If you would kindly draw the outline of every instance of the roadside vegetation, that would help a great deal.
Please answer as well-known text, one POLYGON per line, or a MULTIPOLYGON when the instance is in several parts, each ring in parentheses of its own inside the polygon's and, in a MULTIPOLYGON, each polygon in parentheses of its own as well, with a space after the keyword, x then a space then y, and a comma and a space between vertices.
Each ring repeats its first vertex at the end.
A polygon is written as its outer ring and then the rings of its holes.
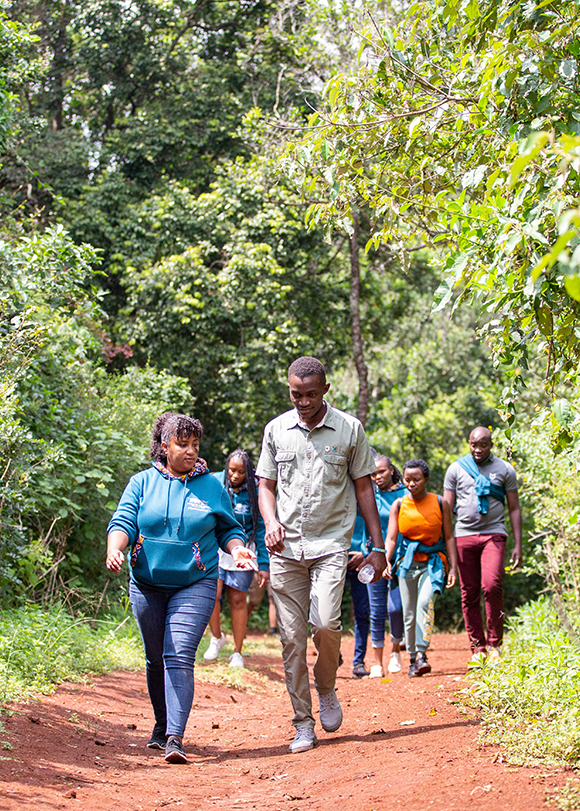
POLYGON ((570 639, 549 599, 542 598, 517 609, 509 624, 509 631, 500 663, 495 666, 489 664, 471 665, 469 673, 472 685, 465 693, 465 702, 478 710, 483 726, 483 741, 499 745, 508 762, 520 765, 570 766, 580 763, 580 649, 570 639))
POLYGON ((58 683, 65 681, 86 681, 92 674, 100 674, 119 669, 140 670, 143 666, 142 644, 139 634, 131 618, 90 620, 82 616, 73 617, 64 607, 56 605, 47 608, 31 605, 0 612, 0 703, 26 700, 34 695, 52 692, 58 683))

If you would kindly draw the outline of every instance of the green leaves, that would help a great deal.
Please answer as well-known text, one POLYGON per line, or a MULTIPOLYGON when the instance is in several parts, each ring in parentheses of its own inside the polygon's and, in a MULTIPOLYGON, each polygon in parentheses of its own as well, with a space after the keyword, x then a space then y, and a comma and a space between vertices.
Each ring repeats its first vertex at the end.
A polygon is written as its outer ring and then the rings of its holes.
POLYGON ((446 277, 436 294, 435 309, 476 298, 497 323, 486 327, 495 363, 510 377, 514 393, 521 384, 529 350, 534 343, 547 359, 546 389, 568 382, 575 386, 580 362, 580 345, 572 326, 580 317, 580 219, 580 145, 577 134, 578 84, 577 22, 580 6, 577 0, 566 7, 490 1, 484 3, 432 2, 412 5, 393 31, 395 50, 376 32, 364 32, 375 50, 375 69, 360 68, 356 76, 339 75, 332 81, 331 115, 321 108, 316 129, 296 141, 296 149, 309 150, 317 156, 306 167, 305 189, 319 200, 311 212, 317 222, 343 230, 345 214, 354 202, 368 210, 374 231, 366 247, 387 244, 426 245, 442 254, 446 277), (359 103, 355 111, 349 101, 350 87, 357 85, 359 103), (361 158, 363 171, 352 171, 354 158, 361 158), (546 334, 545 310, 551 313, 550 335, 546 334))
POLYGON ((570 403, 567 399, 559 398, 552 403, 552 411, 556 420, 562 428, 569 429, 575 421, 575 417, 570 403))

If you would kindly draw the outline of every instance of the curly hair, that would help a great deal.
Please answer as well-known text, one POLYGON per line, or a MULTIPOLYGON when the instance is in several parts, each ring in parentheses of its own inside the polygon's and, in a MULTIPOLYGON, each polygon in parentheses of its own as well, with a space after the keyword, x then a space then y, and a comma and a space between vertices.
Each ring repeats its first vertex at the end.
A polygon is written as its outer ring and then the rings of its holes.
POLYGON ((192 436, 201 438, 203 432, 203 428, 200 421, 192 417, 183 414, 171 412, 165 412, 157 418, 152 429, 152 440, 150 448, 150 458, 155 461, 166 463, 167 457, 161 443, 167 444, 171 438, 183 439, 192 436))
POLYGON ((308 356, 304 356, 293 361, 288 370, 288 377, 294 375, 301 380, 311 376, 317 376, 324 382, 326 382, 326 374, 323 364, 316 358, 308 356))
POLYGON ((428 479, 430 475, 429 465, 422 459, 413 459, 406 462, 403 467, 403 476, 405 471, 411 469, 420 469, 425 479, 428 479))

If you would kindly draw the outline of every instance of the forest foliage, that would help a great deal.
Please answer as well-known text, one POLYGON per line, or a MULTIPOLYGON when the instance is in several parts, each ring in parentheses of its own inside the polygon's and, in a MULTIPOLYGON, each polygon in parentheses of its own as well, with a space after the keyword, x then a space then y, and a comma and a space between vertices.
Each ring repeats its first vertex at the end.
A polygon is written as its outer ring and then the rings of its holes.
MULTIPOLYGON (((515 575, 507 584, 511 605, 537 591, 547 554, 562 593, 571 593, 563 565, 577 542, 578 516, 564 482, 577 489, 577 318, 579 158, 577 4, 423 1, 403 12, 387 3, 269 1, 223 2, 98 0, 42 4, 3 0, 0 17, 0 207, 2 214, 0 269, 0 539, 2 604, 65 602, 71 610, 95 614, 123 599, 123 582, 108 579, 102 566, 106 520, 128 477, 147 462, 148 432, 155 415, 169 408, 195 413, 206 425, 202 452, 215 470, 238 444, 258 453, 263 424, 288 406, 284 377, 288 363, 299 354, 319 355, 330 371, 332 402, 356 414, 359 379, 353 360, 351 236, 353 213, 359 228, 361 334, 370 392, 367 429, 373 444, 399 464, 418 455, 431 462, 434 489, 440 489, 446 465, 466 449, 466 436, 476 423, 495 426, 499 452, 512 458, 524 480, 526 531, 533 538, 526 564, 537 580, 515 575)), ((458 597, 448 596, 440 621, 458 618, 458 597)))

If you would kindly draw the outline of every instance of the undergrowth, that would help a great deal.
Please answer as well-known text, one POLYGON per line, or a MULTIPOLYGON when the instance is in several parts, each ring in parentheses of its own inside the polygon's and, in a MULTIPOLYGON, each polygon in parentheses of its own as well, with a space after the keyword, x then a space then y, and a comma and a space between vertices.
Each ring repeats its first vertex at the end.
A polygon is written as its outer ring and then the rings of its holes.
POLYGON ((509 761, 521 765, 549 764, 578 766, 580 759, 580 651, 571 641, 548 598, 543 597, 518 609, 509 626, 509 631, 500 663, 496 665, 488 663, 470 668, 472 684, 465 694, 465 702, 479 709, 485 741, 501 745, 509 761))
MULTIPOLYGON (((27 699, 35 695, 51 693, 63 681, 84 681, 88 676, 101 674, 115 670, 141 670, 145 667, 141 638, 132 615, 119 619, 96 620, 82 617, 74 617, 63 608, 41 609, 38 605, 30 604, 22 608, 0 611, 0 707, 8 702, 27 699)), ((218 661, 209 665, 202 659, 210 638, 208 632, 201 642, 197 657, 196 681, 219 684, 245 691, 259 691, 265 689, 269 679, 252 668, 252 655, 281 656, 279 639, 248 636, 244 644, 247 669, 229 668, 229 656, 234 650, 230 641, 222 650, 218 661)))
POLYGON ((17 609, 0 611, 0 705, 10 701, 25 699, 35 694, 51 693, 58 683, 67 680, 80 681, 89 674, 101 674, 115 669, 138 670, 144 667, 141 640, 132 617, 128 616, 121 620, 96 620, 74 617, 62 608, 41 609, 31 604, 17 609))
POLYGON ((265 690, 270 683, 270 678, 254 669, 252 657, 258 655, 281 658, 281 646, 278 638, 270 637, 256 637, 248 636, 244 641, 243 652, 245 668, 229 667, 229 658, 234 650, 233 644, 230 639, 221 650, 218 659, 209 663, 203 660, 203 656, 209 644, 210 636, 207 632, 200 645, 197 653, 195 675, 196 682, 202 682, 222 685, 245 692, 260 692, 265 690))

